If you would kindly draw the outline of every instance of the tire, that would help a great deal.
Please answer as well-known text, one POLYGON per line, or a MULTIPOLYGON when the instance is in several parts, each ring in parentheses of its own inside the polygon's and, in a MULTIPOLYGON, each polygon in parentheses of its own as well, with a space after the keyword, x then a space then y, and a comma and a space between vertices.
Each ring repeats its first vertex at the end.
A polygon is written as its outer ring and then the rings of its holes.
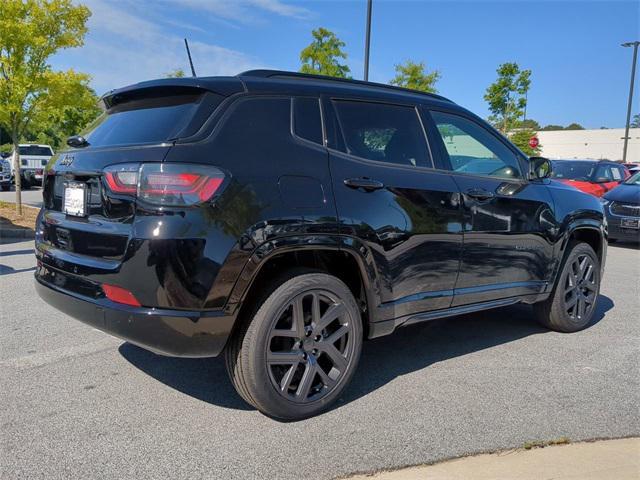
POLYGON ((599 294, 601 277, 600 263, 595 252, 588 244, 581 242, 577 242, 569 244, 554 290, 547 300, 534 305, 534 313, 536 320, 544 326, 553 330, 566 333, 579 331, 590 325, 596 308, 599 294))
POLYGON ((328 274, 299 269, 291 271, 274 281, 266 288, 231 339, 224 352, 228 374, 238 394, 247 402, 268 416, 285 421, 301 420, 318 414, 330 407, 338 398, 350 381, 357 367, 362 346, 362 321, 357 303, 349 289, 341 280, 328 274))
POLYGON ((10 189, 10 185, 3 185, 0 187, 2 191, 9 191, 10 189))

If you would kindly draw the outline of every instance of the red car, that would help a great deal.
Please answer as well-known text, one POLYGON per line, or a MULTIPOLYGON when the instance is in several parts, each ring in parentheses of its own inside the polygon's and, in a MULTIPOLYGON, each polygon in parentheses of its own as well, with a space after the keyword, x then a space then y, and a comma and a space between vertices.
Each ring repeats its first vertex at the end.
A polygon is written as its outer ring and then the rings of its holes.
POLYGON ((602 196, 628 178, 630 174, 626 166, 609 160, 554 160, 552 163, 552 178, 574 187, 580 190, 598 197, 602 196))

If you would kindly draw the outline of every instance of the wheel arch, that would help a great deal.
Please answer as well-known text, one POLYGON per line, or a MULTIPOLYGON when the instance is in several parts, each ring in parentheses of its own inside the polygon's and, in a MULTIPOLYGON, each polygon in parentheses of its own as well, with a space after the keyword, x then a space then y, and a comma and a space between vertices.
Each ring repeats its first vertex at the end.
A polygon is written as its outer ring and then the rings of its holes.
POLYGON ((303 267, 323 272, 337 277, 346 284, 354 296, 360 309, 363 321, 363 331, 366 339, 369 334, 369 325, 376 321, 377 306, 380 302, 380 290, 371 255, 367 248, 356 239, 338 236, 309 238, 302 237, 287 237, 269 242, 258 249, 251 257, 245 266, 229 297, 229 303, 241 319, 244 311, 253 307, 252 299, 256 297, 255 293, 265 286, 267 282, 289 269, 303 267))

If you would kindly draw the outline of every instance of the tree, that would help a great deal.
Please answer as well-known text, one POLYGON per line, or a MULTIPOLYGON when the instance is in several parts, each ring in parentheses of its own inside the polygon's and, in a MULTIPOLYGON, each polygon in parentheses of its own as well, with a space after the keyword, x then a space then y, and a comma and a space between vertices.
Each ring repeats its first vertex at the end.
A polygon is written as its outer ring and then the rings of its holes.
POLYGON ((565 130, 563 129, 565 128, 560 125, 550 124, 548 125, 547 125, 540 130, 545 131, 552 131, 565 130))
POLYGON ((537 131, 541 129, 541 128, 540 124, 536 121, 532 119, 525 119, 520 122, 519 121, 518 128, 526 128, 537 131))
POLYGON ((581 125, 577 123, 572 123, 570 124, 563 129, 565 130, 584 130, 584 127, 581 125))
POLYGON ((178 68, 171 71, 165 74, 166 79, 167 78, 181 78, 185 77, 185 73, 183 69, 182 68, 178 68))
POLYGON ((435 70, 429 73, 425 72, 425 66, 424 62, 417 63, 407 59, 404 64, 399 64, 395 65, 396 76, 389 82, 393 85, 429 93, 436 93, 435 83, 440 79, 441 75, 439 71, 435 70))
POLYGON ((492 114, 488 119, 505 134, 510 130, 516 126, 518 121, 523 115, 527 104, 527 100, 526 96, 530 86, 531 70, 520 70, 518 64, 514 62, 501 64, 497 69, 498 79, 487 88, 484 98, 489 104, 489 108, 492 114))
POLYGON ((312 31, 313 40, 312 43, 303 49, 300 54, 300 58, 302 65, 299 72, 305 73, 325 75, 334 77, 345 78, 349 78, 350 68, 346 65, 340 64, 340 59, 347 59, 347 54, 341 50, 345 47, 345 43, 339 39, 334 33, 322 27, 312 31))
POLYGON ((63 72, 54 71, 47 62, 50 57, 61 49, 81 46, 87 29, 86 23, 91 13, 87 7, 75 4, 70 0, 2 0, 0 4, 0 106, 0 124, 8 130, 15 151, 14 160, 16 191, 16 207, 18 215, 22 215, 20 169, 18 145, 21 139, 31 126, 43 122, 49 122, 64 115, 65 108, 72 104, 80 109, 90 106, 81 103, 87 100, 87 96, 76 97, 77 91, 87 86, 89 76, 70 70, 63 72))
POLYGON ((528 128, 522 128, 515 131, 510 135, 510 140, 522 151, 529 156, 534 156, 539 155, 541 149, 541 145, 539 145, 535 148, 531 148, 529 144, 530 137, 536 136, 536 130, 528 128))
POLYGON ((640 128, 640 114, 636 114, 632 117, 632 121, 630 123, 630 127, 633 128, 640 128))

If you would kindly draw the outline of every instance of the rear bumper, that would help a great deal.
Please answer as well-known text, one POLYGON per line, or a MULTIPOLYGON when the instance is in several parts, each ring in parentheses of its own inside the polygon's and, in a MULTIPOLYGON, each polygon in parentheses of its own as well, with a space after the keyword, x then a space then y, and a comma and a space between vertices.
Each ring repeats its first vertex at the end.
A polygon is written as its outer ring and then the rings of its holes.
POLYGON ((182 357, 209 357, 218 355, 223 349, 231 332, 235 318, 219 312, 199 312, 132 307, 115 303, 105 298, 89 298, 63 289, 46 281, 36 273, 36 290, 41 298, 55 308, 95 328, 159 354, 182 357))

